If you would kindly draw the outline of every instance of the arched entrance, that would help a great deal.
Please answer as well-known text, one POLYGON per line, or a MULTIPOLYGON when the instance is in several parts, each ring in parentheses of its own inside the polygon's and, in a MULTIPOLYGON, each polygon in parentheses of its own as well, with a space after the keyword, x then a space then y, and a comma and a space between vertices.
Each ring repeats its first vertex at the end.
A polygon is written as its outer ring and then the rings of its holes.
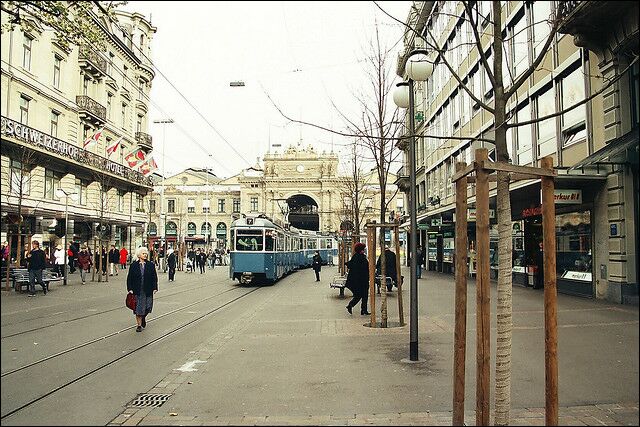
POLYGON ((298 194, 287 199, 287 203, 289 208, 288 220, 291 226, 301 229, 316 231, 319 231, 319 222, 318 205, 314 199, 306 195, 298 194))

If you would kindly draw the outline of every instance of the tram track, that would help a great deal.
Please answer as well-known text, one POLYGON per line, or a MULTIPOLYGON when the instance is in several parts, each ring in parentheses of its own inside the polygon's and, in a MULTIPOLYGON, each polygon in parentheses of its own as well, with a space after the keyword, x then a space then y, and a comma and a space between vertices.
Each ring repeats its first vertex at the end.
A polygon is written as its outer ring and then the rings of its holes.
MULTIPOLYGON (((21 411, 26 409, 45 398, 102 370, 135 353, 147 347, 179 332, 202 319, 207 317, 227 306, 234 303, 243 298, 262 288, 258 287, 250 290, 228 301, 223 303, 192 319, 133 349, 125 351, 119 356, 102 363, 96 367, 61 384, 39 396, 31 399, 17 407, 0 416, 1 421, 21 411)), ((0 376, 4 378, 16 373, 43 363, 52 359, 90 345, 118 335, 122 332, 133 328, 135 326, 131 326, 102 337, 94 339, 67 349, 39 360, 7 372, 0 376)), ((239 288, 232 288, 220 293, 195 302, 175 310, 168 312, 149 321, 155 321, 190 307, 239 288)))
MULTIPOLYGON (((6 335, 0 337, 1 340, 22 335, 56 326, 63 324, 86 319, 126 308, 123 304, 116 307, 101 311, 69 319, 62 320, 54 323, 49 323, 43 326, 22 331, 6 335)), ((184 286, 186 289, 168 294, 164 292, 159 296, 154 297, 155 300, 163 300, 170 297, 189 292, 190 294, 195 290, 209 288, 209 283, 198 287, 194 287, 184 286)), ((2 325, 2 328, 36 320, 45 320, 57 315, 65 313, 66 312, 58 312, 47 316, 42 316, 17 322, 9 323, 2 325)))

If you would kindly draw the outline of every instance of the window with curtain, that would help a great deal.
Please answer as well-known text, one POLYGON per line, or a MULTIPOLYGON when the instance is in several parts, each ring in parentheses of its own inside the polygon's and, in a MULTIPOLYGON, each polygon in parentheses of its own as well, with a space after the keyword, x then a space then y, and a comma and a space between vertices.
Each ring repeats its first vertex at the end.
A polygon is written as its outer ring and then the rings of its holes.
POLYGON ((58 127, 59 117, 60 113, 54 110, 51 110, 50 131, 50 135, 57 138, 58 134, 58 127))
POLYGON ((202 213, 210 213, 210 199, 203 199, 202 202, 203 208, 202 213))
POLYGON ((529 64, 528 48, 529 44, 527 32, 526 18, 523 14, 512 28, 512 47, 511 51, 513 76, 516 77, 522 73, 528 68, 529 64))
POLYGON ((61 59, 58 55, 54 55, 53 78, 53 85, 55 88, 59 88, 60 84, 61 59))
MULTIPOLYGON (((556 137, 555 118, 551 118, 536 123, 537 143, 537 151, 539 159, 556 152, 556 137)), ((536 99, 537 117, 543 117, 555 113, 555 96, 553 86, 548 86, 546 90, 538 95, 536 99)))
POLYGON ((23 43, 23 60, 22 65, 25 70, 30 70, 31 63, 32 45, 33 39, 29 34, 24 34, 23 43))
POLYGON ((26 95, 21 95, 20 100, 20 123, 26 125, 28 125, 30 97, 29 99, 26 95))
MULTIPOLYGON (((518 163, 520 165, 526 165, 532 163, 532 144, 531 125, 517 126, 517 142, 516 140, 518 163)), ((517 113, 517 121, 522 122, 531 120, 531 111, 530 104, 527 104, 520 108, 517 113)))
POLYGON ((195 199, 188 199, 187 202, 187 213, 195 213, 195 199))
POLYGON ((535 56, 539 55, 550 32, 550 21, 552 18, 552 2, 548 1, 534 1, 531 8, 532 19, 534 52, 535 56))
MULTIPOLYGON (((563 146, 566 146, 586 140, 586 105, 583 104, 562 115, 562 130, 563 146)), ((585 89, 584 76, 581 68, 578 63, 578 67, 563 78, 558 86, 561 93, 561 107, 563 110, 577 104, 585 98, 585 89)))
POLYGON ((10 181, 10 193, 18 195, 30 195, 30 173, 25 170, 23 172, 23 164, 19 161, 11 159, 10 162, 10 172, 11 176, 10 181))

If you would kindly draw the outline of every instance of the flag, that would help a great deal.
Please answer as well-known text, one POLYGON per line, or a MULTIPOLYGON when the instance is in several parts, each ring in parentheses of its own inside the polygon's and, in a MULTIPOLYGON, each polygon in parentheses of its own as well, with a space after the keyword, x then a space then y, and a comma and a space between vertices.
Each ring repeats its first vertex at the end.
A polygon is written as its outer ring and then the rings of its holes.
POLYGON ((117 151, 117 150, 120 145, 121 141, 122 141, 123 137, 121 137, 118 139, 106 148, 107 157, 110 157, 113 152, 117 151))
POLYGON ((83 144, 83 148, 86 149, 93 145, 97 144, 105 128, 101 128, 94 134, 90 137, 85 140, 83 144))
POLYGON ((147 176, 153 172, 154 170, 158 169, 158 167, 152 155, 150 155, 140 166, 138 170, 145 176, 147 176))
POLYGON ((130 168, 134 168, 139 165, 140 165, 140 163, 145 161, 145 152, 140 149, 135 148, 131 152, 124 157, 125 160, 130 168))

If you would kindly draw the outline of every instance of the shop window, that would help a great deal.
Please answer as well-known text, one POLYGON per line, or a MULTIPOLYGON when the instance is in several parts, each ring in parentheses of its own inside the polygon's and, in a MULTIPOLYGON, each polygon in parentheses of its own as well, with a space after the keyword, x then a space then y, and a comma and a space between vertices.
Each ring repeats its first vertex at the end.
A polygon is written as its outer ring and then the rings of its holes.
POLYGON ((592 245, 590 217, 590 211, 583 211, 556 215, 556 232, 557 254, 556 265, 559 278, 580 281, 586 281, 590 282, 592 279, 592 245))

